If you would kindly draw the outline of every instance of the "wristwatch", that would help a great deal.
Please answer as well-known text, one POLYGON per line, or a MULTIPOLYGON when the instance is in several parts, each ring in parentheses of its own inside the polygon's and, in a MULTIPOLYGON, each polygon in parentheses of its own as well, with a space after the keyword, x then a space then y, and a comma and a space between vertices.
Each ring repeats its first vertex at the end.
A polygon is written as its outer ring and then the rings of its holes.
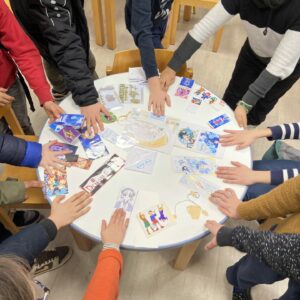
POLYGON ((237 106, 240 106, 244 108, 247 114, 250 112, 253 107, 254 106, 247 103, 242 100, 240 100, 237 104, 237 106))

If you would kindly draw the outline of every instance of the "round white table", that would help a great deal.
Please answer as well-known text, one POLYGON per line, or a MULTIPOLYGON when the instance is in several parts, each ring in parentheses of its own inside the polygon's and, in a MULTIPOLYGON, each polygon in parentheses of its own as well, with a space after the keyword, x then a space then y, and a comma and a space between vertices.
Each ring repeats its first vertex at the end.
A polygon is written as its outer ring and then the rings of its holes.
MULTIPOLYGON (((192 203, 184 202, 176 207, 176 224, 151 237, 146 236, 137 217, 138 212, 161 202, 166 203, 170 210, 174 213, 175 203, 186 199, 189 192, 185 186, 178 182, 183 174, 175 173, 172 167, 171 155, 202 156, 188 150, 179 148, 174 146, 170 155, 158 151, 153 173, 151 175, 127 170, 123 168, 93 196, 93 200, 90 211, 72 224, 73 229, 94 240, 100 241, 100 228, 102 219, 108 220, 113 212, 115 203, 121 188, 125 186, 132 187, 139 191, 131 217, 127 233, 122 248, 136 250, 157 250, 181 246, 205 236, 209 233, 204 226, 205 220, 210 219, 215 220, 220 223, 224 223, 227 218, 214 205, 204 198, 198 200, 199 206, 208 212, 208 216, 202 214, 199 219, 192 219, 186 208, 192 203)), ((216 111, 210 105, 200 104, 197 114, 188 112, 185 108, 189 105, 193 91, 200 87, 195 83, 188 99, 176 97, 175 92, 181 78, 177 78, 175 83, 170 87, 169 92, 172 102, 172 107, 166 107, 166 116, 176 117, 186 122, 197 124, 207 128, 208 121, 224 113, 231 117, 231 122, 222 126, 220 130, 229 129, 239 129, 231 110, 226 104, 220 111, 216 111)), ((105 140, 104 141, 111 155, 93 161, 90 171, 77 168, 67 168, 69 196, 81 190, 80 184, 102 165, 114 152, 126 160, 128 152, 105 140)), ((217 165, 229 165, 232 160, 241 162, 251 168, 252 162, 250 148, 238 151, 233 147, 226 147, 223 159, 217 159, 217 165)), ((113 85, 118 93, 119 83, 129 83, 127 73, 123 73, 96 80, 95 85, 97 90, 101 87, 113 85)), ((244 186, 224 184, 221 180, 211 175, 204 175, 208 179, 222 188, 232 187, 241 200, 247 190, 244 186)), ((66 113, 80 113, 79 108, 69 95, 61 104, 66 113)), ((48 123, 46 123, 41 133, 39 142, 44 143, 54 139, 59 139, 49 128, 48 123)), ((127 107, 147 109, 149 92, 147 86, 144 86, 144 103, 140 105, 132 104, 127 107)), ((86 157, 79 141, 74 144, 78 147, 77 155, 86 157)), ((104 125, 117 131, 117 122, 104 125)), ((43 168, 38 168, 38 175, 43 181, 43 168)), ((53 198, 47 200, 52 203, 53 198)), ((113 111, 118 116, 118 111, 113 111)))

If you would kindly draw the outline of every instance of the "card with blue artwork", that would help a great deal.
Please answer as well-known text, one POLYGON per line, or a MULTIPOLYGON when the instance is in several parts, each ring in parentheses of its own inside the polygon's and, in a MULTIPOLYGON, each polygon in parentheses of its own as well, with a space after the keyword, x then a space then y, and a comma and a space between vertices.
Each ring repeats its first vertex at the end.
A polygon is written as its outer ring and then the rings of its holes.
POLYGON ((204 155, 218 157, 222 156, 224 147, 222 149, 219 142, 220 140, 220 135, 214 132, 208 130, 202 129, 204 130, 201 130, 197 138, 195 145, 195 151, 196 151, 204 155))
POLYGON ((230 122, 230 119, 228 115, 224 114, 221 115, 213 119, 208 122, 211 128, 215 129, 225 124, 230 122))
POLYGON ((152 174, 154 167, 157 155, 157 153, 156 152, 143 149, 134 147, 136 148, 131 149, 128 155, 126 162, 125 169, 144 173, 148 174, 152 174))
POLYGON ((68 125, 64 125, 64 123, 60 122, 53 122, 53 123, 49 125, 50 129, 65 141, 68 143, 73 143, 79 138, 80 134, 80 132, 76 129, 73 127, 68 125))
POLYGON ((122 187, 120 191, 116 202, 114 208, 117 209, 122 208, 126 213, 126 218, 130 218, 131 214, 133 210, 134 206, 138 193, 138 191, 137 190, 130 187, 122 187))
POLYGON ((182 78, 180 82, 180 85, 186 87, 187 87, 191 89, 194 84, 195 81, 192 79, 187 78, 183 77, 182 78))
POLYGON ((44 183, 45 181, 44 191, 45 195, 49 197, 68 194, 68 190, 67 177, 66 168, 60 170, 52 168, 51 169, 51 173, 49 173, 45 168, 44 173, 44 183))
POLYGON ((80 141, 86 153, 88 159, 94 159, 92 160, 108 155, 109 153, 104 143, 101 138, 98 134, 94 134, 90 135, 89 134, 86 127, 82 129, 81 130, 81 134, 79 138, 80 141))
POLYGON ((75 127, 73 128, 78 129, 82 127, 84 120, 84 115, 80 114, 61 114, 60 118, 56 121, 62 123, 65 125, 75 127))
POLYGON ((183 122, 181 122, 177 132, 176 135, 175 145, 179 147, 187 149, 191 149, 194 148, 199 132, 199 128, 197 125, 183 122))
POLYGON ((78 148, 77 146, 69 144, 57 142, 57 143, 54 144, 50 146, 50 150, 55 151, 66 151, 64 150, 73 151, 69 153, 74 154, 75 154, 78 148))

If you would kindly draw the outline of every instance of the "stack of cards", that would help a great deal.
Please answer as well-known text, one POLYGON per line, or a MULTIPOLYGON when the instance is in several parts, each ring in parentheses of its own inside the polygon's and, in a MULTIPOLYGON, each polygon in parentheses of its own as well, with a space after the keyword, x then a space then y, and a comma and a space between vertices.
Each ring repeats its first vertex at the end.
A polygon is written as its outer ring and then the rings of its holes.
POLYGON ((194 80, 186 78, 183 77, 180 82, 180 84, 176 91, 175 96, 177 96, 182 98, 187 99, 191 91, 192 87, 194 83, 194 80))
POLYGON ((124 166, 125 162, 122 158, 115 154, 112 157, 99 168, 79 186, 84 190, 89 193, 94 194, 106 183, 124 166))
POLYGON ((143 85, 147 84, 146 76, 144 71, 142 67, 135 67, 133 68, 129 68, 129 73, 128 71, 129 79, 130 83, 136 84, 140 84, 143 85))
POLYGON ((127 84, 120 84, 119 87, 119 97, 122 103, 127 104, 142 104, 143 102, 143 86, 139 85, 127 84))
POLYGON ((61 171, 55 168, 51 169, 51 173, 48 173, 46 169, 44 171, 44 183, 45 181, 44 191, 45 195, 49 197, 53 196, 62 195, 68 194, 68 190, 67 177, 66 168, 65 168, 61 171))
POLYGON ((89 134, 86 127, 82 129, 81 130, 81 134, 79 138, 82 145, 86 153, 88 159, 92 159, 92 160, 108 155, 109 153, 104 143, 101 138, 98 134, 95 134, 91 136, 89 134))
POLYGON ((165 203, 160 203, 156 205, 151 207, 147 209, 140 211, 137 215, 138 220, 142 227, 144 232, 147 237, 150 237, 168 228, 176 223, 175 220, 174 216, 173 216, 165 203))
POLYGON ((116 202, 114 208, 117 209, 122 208, 126 213, 126 218, 130 218, 132 212, 134 207, 135 202, 137 197, 138 191, 132 188, 128 187, 122 187, 120 191, 116 202))
POLYGON ((100 88, 98 91, 101 103, 109 110, 117 109, 122 107, 122 103, 121 103, 117 93, 114 88, 113 86, 105 86, 107 87, 100 88))
POLYGON ((152 174, 156 159, 157 153, 152 151, 147 150, 138 148, 134 148, 132 149, 131 149, 128 155, 126 162, 125 169, 144 173, 151 174, 152 174))

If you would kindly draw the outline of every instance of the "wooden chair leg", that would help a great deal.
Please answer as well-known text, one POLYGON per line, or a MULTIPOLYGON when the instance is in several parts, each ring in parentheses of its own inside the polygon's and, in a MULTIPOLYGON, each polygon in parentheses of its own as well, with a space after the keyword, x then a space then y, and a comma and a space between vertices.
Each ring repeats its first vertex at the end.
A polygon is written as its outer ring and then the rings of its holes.
POLYGON ((116 21, 115 4, 115 0, 104 0, 105 12, 106 22, 107 42, 107 47, 112 50, 116 48, 116 27, 115 25, 116 21))
POLYGON ((180 249, 178 254, 174 265, 174 269, 178 270, 182 270, 186 269, 187 266, 190 261, 190 260, 198 247, 201 241, 202 240, 197 240, 184 246, 180 249))
POLYGON ((191 20, 192 6, 186 6, 188 5, 184 6, 184 12, 183 17, 184 21, 189 21, 191 20))
POLYGON ((71 232, 76 243, 79 249, 83 251, 89 251, 93 248, 94 244, 92 240, 91 240, 79 233, 75 230, 72 228, 70 228, 71 232))
POLYGON ((95 31, 95 36, 96 44, 100 46, 103 46, 105 42, 104 30, 104 26, 102 9, 101 0, 92 0, 92 4, 93 16, 95 31))
POLYGON ((219 32, 216 32, 214 40, 214 42, 212 50, 213 52, 217 52, 219 48, 222 36, 224 29, 224 27, 222 27, 222 28, 217 31, 219 32))
POLYGON ((0 208, 0 220, 4 227, 13 234, 15 234, 20 231, 19 229, 13 222, 4 208, 0 208))
POLYGON ((175 0, 173 3, 172 9, 172 13, 170 21, 171 30, 170 33, 170 44, 174 45, 176 41, 177 21, 178 23, 179 15, 179 11, 180 5, 177 3, 179 2, 175 0))

